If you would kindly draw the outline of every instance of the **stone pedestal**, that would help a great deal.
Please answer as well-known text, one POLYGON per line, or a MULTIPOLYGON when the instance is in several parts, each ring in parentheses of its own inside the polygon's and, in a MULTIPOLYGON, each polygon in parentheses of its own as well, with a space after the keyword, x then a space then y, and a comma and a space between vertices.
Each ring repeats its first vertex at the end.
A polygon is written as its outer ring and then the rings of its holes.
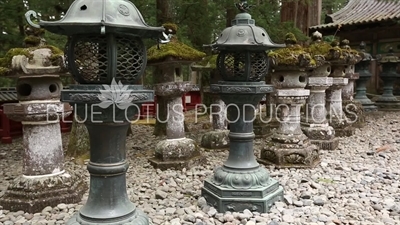
POLYGON ((166 131, 167 135, 167 139, 160 142, 156 145, 155 153, 155 157, 149 159, 149 161, 152 166, 163 170, 173 168, 179 170, 183 168, 189 168, 200 164, 205 163, 205 157, 201 155, 194 140, 185 137, 183 108, 182 101, 182 95, 192 88, 191 82, 168 82, 170 83, 159 84, 155 85, 155 93, 160 96, 166 97, 168 99, 167 104, 167 126, 166 131))
POLYGON ((326 64, 319 67, 310 73, 310 77, 308 79, 308 86, 310 90, 310 95, 307 101, 306 107, 306 111, 301 123, 304 134, 310 139, 311 143, 317 145, 320 149, 329 150, 333 150, 337 148, 339 141, 335 136, 335 130, 330 126, 326 117, 325 97, 326 97, 325 91, 332 85, 332 78, 326 76, 329 76, 331 69, 330 65, 326 64))
POLYGON ((268 211, 275 201, 282 201, 283 193, 283 189, 276 180, 269 177, 267 170, 258 164, 254 155, 253 144, 254 137, 253 128, 254 109, 261 99, 264 94, 272 92, 272 87, 262 82, 249 82, 245 83, 237 82, 226 82, 220 81, 218 84, 211 87, 214 91, 219 93, 223 101, 228 105, 232 104, 238 107, 228 107, 228 118, 230 122, 230 147, 228 159, 224 162, 223 166, 216 169, 213 176, 205 180, 202 195, 206 199, 208 204, 213 206, 220 212, 232 211, 239 212, 246 209, 262 213, 268 211))
POLYGON ((359 74, 354 72, 354 65, 349 65, 345 76, 348 80, 348 84, 342 88, 342 107, 346 116, 347 117, 350 124, 354 127, 360 128, 364 126, 365 122, 364 110, 363 109, 362 104, 357 101, 355 101, 353 96, 354 94, 354 89, 355 81, 359 78, 359 74))
POLYGON ((213 130, 204 134, 201 140, 201 147, 209 149, 221 149, 229 147, 229 137, 228 139, 229 130, 227 130, 226 111, 226 105, 219 96, 219 95, 208 91, 208 94, 212 95, 213 102, 211 105, 211 110, 212 122, 213 130))
POLYGON ((328 121, 331 126, 335 129, 335 133, 337 137, 351 136, 355 133, 355 129, 350 125, 352 125, 343 110, 342 103, 342 88, 348 84, 348 78, 344 78, 345 74, 344 72, 347 65, 343 64, 336 64, 332 66, 332 72, 330 76, 333 78, 333 83, 331 87, 326 91, 326 105, 328 116, 328 121))
POLYGON ((39 212, 47 206, 55 206, 61 203, 76 203, 80 201, 87 187, 86 183, 81 175, 66 171, 64 168, 64 159, 59 121, 60 118, 66 117, 71 114, 72 110, 68 104, 61 103, 59 99, 62 87, 59 76, 53 75, 33 75, 20 77, 17 82, 17 93, 20 103, 6 104, 3 105, 5 114, 12 120, 21 122, 23 126, 23 148, 24 153, 23 162, 23 174, 11 182, 5 194, 0 201, 0 205, 5 209, 12 211, 22 210, 26 212, 33 213, 39 212))
POLYGON ((379 77, 384 81, 383 93, 375 102, 377 106, 379 111, 400 111, 400 100, 395 97, 393 93, 394 82, 400 79, 400 74, 397 73, 397 69, 400 59, 396 56, 394 54, 392 49, 390 49, 389 53, 379 61, 382 67, 382 71, 379 77))
POLYGON ((305 102, 311 91, 303 89, 307 83, 306 81, 307 75, 305 71, 289 70, 281 70, 273 73, 272 76, 272 82, 276 90, 275 94, 279 103, 277 106, 277 111, 280 124, 279 127, 267 141, 265 145, 261 151, 261 155, 258 162, 268 165, 274 165, 278 168, 311 168, 317 165, 320 161, 319 154, 319 150, 317 146, 312 144, 306 135, 302 132, 300 124, 300 115, 301 107, 305 102))

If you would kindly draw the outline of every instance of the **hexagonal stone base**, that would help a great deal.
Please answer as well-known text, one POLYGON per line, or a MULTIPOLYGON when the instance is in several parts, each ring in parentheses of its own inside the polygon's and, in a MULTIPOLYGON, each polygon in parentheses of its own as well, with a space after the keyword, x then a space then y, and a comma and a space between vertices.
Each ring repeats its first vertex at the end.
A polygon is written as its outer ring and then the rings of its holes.
POLYGON ((54 207, 61 203, 69 204, 73 203, 77 203, 81 201, 83 195, 87 189, 87 185, 83 177, 79 173, 65 172, 58 175, 38 177, 32 178, 33 177, 20 176, 11 182, 8 188, 3 196, 0 200, 0 205, 5 209, 16 212, 17 211, 22 210, 29 213, 34 213, 41 212, 45 207, 49 206, 54 207))
POLYGON ((298 144, 284 144, 276 142, 270 139, 266 144, 266 145, 261 151, 261 156, 256 160, 260 163, 266 165, 273 165, 277 168, 313 168, 320 163, 319 150, 317 146, 310 143, 308 139, 304 140, 302 145, 298 144))
POLYGON ((206 133, 202 136, 201 145, 201 147, 209 149, 217 149, 228 148, 229 146, 229 139, 228 134, 229 136, 229 130, 214 130, 216 131, 211 131, 206 133))
POLYGON ((267 213, 275 202, 283 200, 283 189, 275 179, 269 178, 270 182, 268 186, 260 188, 255 189, 251 188, 246 190, 230 189, 219 186, 213 184, 211 180, 213 178, 209 178, 204 181, 204 186, 202 189, 202 195, 206 200, 209 205, 215 207, 219 213, 225 213, 226 211, 237 212, 242 212, 246 209, 255 212, 263 213, 267 213))
POLYGON ((88 221, 81 217, 79 213, 77 213, 70 218, 71 219, 67 221, 66 225, 98 225, 102 224, 107 225, 112 225, 116 224, 123 225, 149 225, 149 219, 141 210, 137 209, 130 215, 127 215, 127 217, 114 219, 115 220, 101 220, 97 221, 91 220, 88 221))
POLYGON ((202 164, 206 162, 206 157, 201 155, 196 144, 194 140, 187 138, 183 138, 179 139, 169 139, 161 141, 157 144, 155 152, 155 157, 149 159, 150 164, 155 168, 163 170, 172 169, 180 170, 184 168, 188 169, 195 166, 202 164))

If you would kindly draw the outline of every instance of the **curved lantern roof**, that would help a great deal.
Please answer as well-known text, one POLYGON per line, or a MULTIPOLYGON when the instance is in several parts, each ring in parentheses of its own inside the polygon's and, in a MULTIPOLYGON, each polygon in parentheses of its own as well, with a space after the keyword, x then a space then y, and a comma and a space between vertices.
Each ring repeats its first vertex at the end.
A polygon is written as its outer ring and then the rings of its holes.
POLYGON ((232 26, 224 29, 220 36, 211 46, 219 50, 233 50, 231 51, 239 50, 262 51, 268 50, 274 48, 282 48, 286 46, 283 44, 277 44, 272 41, 269 36, 265 29, 255 26, 255 20, 251 18, 251 14, 244 12, 240 12, 235 18, 232 22, 232 26))
MULTIPOLYGON (((75 0, 71 5, 64 17, 58 21, 39 21, 39 26, 53 33, 65 35, 92 34, 120 33, 136 35, 142 37, 157 37, 164 31, 164 27, 151 27, 146 24, 141 14, 134 4, 127 0, 75 0)), ((27 11, 26 16, 31 25, 34 25, 28 17, 32 15, 36 18, 36 13, 32 11, 27 11)))

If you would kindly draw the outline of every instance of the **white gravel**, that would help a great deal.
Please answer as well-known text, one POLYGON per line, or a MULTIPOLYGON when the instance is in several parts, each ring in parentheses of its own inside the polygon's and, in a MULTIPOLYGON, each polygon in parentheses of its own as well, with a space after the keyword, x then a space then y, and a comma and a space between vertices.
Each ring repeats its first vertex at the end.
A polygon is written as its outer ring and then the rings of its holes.
MULTIPOLYGON (((231 225, 235 224, 258 225, 264 224, 273 225, 301 224, 319 225, 350 224, 357 225, 400 224, 400 152, 400 112, 386 113, 381 112, 368 115, 365 128, 358 129, 355 136, 340 139, 339 149, 335 151, 322 151, 322 163, 314 169, 280 169, 268 168, 272 177, 280 181, 285 191, 285 201, 276 203, 270 213, 261 214, 248 211, 241 213, 220 213, 206 205, 204 199, 199 196, 204 178, 212 175, 213 168, 220 165, 227 158, 227 151, 202 151, 208 158, 207 165, 180 171, 162 171, 153 169, 146 160, 152 155, 157 139, 152 136, 152 126, 134 125, 135 134, 141 133, 128 138, 127 150, 131 167, 127 175, 128 193, 132 201, 148 215, 153 224, 173 225, 186 224, 206 225, 211 224, 219 224, 231 225), (377 155, 374 149, 387 144, 391 147, 377 155)), ((80 204, 60 204, 56 207, 46 207, 41 213, 31 214, 21 212, 10 212, 0 208, 0 225, 57 224, 62 224, 86 202, 87 194, 80 204)), ((22 172, 22 152, 21 139, 16 139, 12 145, 0 145, 0 196, 2 196, 9 182, 22 172)), ((203 124, 188 124, 192 132, 189 137, 200 140, 203 124)), ((66 168, 83 171, 87 176, 86 166, 74 164, 72 159, 66 159, 66 168)), ((263 143, 263 139, 255 140, 256 156, 263 143)), ((63 135, 64 147, 68 139, 68 135, 63 135)))

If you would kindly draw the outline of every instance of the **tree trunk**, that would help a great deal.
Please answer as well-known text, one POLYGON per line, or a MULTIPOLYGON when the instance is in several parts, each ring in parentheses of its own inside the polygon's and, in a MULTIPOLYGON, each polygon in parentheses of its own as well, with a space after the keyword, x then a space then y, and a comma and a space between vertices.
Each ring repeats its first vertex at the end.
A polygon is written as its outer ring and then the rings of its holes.
POLYGON ((306 35, 308 35, 308 27, 320 24, 322 4, 322 0, 311 0, 309 2, 302 0, 293 1, 291 0, 282 1, 281 10, 281 22, 293 22, 295 26, 299 29, 306 35))

